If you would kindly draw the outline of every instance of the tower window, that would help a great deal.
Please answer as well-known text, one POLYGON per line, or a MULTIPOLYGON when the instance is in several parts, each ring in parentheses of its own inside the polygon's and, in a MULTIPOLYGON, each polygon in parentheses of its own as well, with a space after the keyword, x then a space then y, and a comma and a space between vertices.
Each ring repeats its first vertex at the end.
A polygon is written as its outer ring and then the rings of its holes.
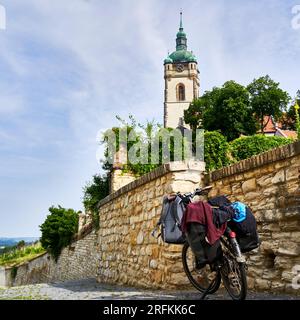
POLYGON ((185 88, 183 84, 179 84, 177 87, 177 100, 180 101, 184 101, 185 99, 185 88))

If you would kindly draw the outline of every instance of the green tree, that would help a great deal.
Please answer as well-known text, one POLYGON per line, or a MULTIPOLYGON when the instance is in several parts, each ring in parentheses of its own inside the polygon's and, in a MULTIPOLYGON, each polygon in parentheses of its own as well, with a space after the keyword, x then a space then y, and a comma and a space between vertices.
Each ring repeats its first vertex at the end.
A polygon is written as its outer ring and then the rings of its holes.
POLYGON ((257 128, 257 124, 251 110, 249 103, 249 93, 245 87, 233 81, 228 81, 220 88, 216 87, 210 92, 205 93, 204 98, 207 104, 207 107, 203 114, 203 125, 205 129, 209 131, 220 130, 223 135, 230 141, 238 137, 242 134, 246 135, 250 135, 256 132, 257 128))
POLYGON ((225 137, 220 133, 216 131, 210 132, 204 132, 204 158, 206 165, 206 170, 210 171, 211 170, 217 169, 230 164, 229 156, 229 145, 225 137))
POLYGON ((92 213, 94 227, 98 228, 99 226, 99 217, 97 205, 98 205, 99 201, 106 197, 109 193, 109 179, 107 174, 105 175, 94 175, 92 181, 87 183, 85 187, 84 188, 83 204, 86 210, 92 213))
POLYGON ((200 97, 200 98, 193 100, 188 109, 184 110, 184 120, 186 124, 189 124, 192 130, 196 130, 198 128, 202 128, 203 124, 202 122, 203 120, 203 115, 205 111, 207 108, 207 102, 205 98, 206 97, 200 97))
POLYGON ((267 74, 266 76, 255 79, 249 84, 247 88, 250 94, 250 101, 252 110, 258 119, 260 123, 260 128, 262 133, 264 128, 268 124, 264 124, 264 116, 273 116, 277 120, 282 116, 282 112, 286 109, 288 104, 290 100, 290 97, 287 92, 286 92, 279 87, 279 83, 277 83, 271 79, 267 74))
POLYGON ((78 230, 78 213, 72 209, 66 209, 60 206, 56 207, 53 206, 49 208, 50 215, 48 215, 46 219, 40 228, 42 234, 41 239, 41 243, 44 248, 57 260, 62 248, 70 244, 74 235, 75 235, 78 230))
POLYGON ((268 136, 261 134, 245 137, 241 137, 235 140, 230 143, 230 150, 231 154, 236 161, 238 161, 249 158, 253 156, 266 151, 292 142, 292 139, 275 136, 268 136))
POLYGON ((203 127, 205 130, 212 131, 218 130, 230 141, 238 137, 242 134, 248 135, 254 134, 257 130, 257 122, 252 113, 249 103, 249 93, 245 87, 233 81, 227 81, 221 88, 215 87, 210 91, 206 91, 203 96, 193 102, 185 112, 184 117, 185 122, 190 125, 192 129, 203 127))
POLYGON ((23 240, 19 241, 17 244, 17 248, 20 249, 25 247, 25 241, 23 240))

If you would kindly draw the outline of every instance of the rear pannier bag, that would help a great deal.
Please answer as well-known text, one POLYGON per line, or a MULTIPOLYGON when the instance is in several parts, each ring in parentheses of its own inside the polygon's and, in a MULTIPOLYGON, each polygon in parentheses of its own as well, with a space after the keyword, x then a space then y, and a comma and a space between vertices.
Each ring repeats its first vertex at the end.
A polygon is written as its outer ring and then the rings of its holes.
POLYGON ((252 212, 249 207, 246 206, 246 216, 244 220, 239 222, 235 221, 234 219, 228 222, 228 226, 235 232, 237 236, 237 240, 243 253, 248 252, 255 249, 259 246, 260 243, 258 235, 257 230, 256 220, 252 212))
POLYGON ((206 263, 210 264, 212 263, 222 256, 222 251, 220 243, 220 240, 218 240, 211 246, 206 240, 206 226, 198 223, 190 222, 187 227, 186 238, 190 246, 192 251, 197 259, 196 262, 198 268, 202 268, 206 263))
POLYGON ((167 243, 174 244, 183 244, 185 241, 185 236, 181 230, 181 222, 182 218, 185 208, 181 198, 179 196, 175 196, 171 197, 165 196, 163 199, 163 203, 162 207, 161 216, 159 221, 157 227, 161 226, 161 236, 163 241, 167 243))

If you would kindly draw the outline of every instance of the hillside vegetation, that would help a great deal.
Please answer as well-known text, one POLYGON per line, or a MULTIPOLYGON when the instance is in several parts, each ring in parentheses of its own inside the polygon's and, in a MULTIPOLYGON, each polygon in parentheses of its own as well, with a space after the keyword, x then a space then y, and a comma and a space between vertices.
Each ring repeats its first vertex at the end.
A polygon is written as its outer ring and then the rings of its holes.
POLYGON ((1 254, 0 257, 0 266, 13 266, 30 260, 36 257, 42 253, 46 252, 44 248, 42 247, 40 243, 36 244, 22 247, 23 248, 16 248, 9 252, 1 254))

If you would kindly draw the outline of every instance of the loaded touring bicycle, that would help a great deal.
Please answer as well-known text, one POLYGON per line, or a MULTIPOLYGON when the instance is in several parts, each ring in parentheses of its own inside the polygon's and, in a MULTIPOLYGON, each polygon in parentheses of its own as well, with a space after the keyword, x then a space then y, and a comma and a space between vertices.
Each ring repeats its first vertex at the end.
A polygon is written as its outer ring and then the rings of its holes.
MULTIPOLYGON (((182 244, 182 258, 183 268, 189 280, 194 287, 202 293, 202 300, 206 295, 215 293, 223 282, 225 288, 233 300, 245 300, 247 293, 246 261, 243 253, 253 250, 259 246, 259 241, 256 229, 256 221, 249 207, 239 202, 231 203, 225 195, 213 198, 207 202, 195 200, 196 196, 208 195, 212 187, 198 188, 193 192, 183 194, 179 193, 168 195, 163 198, 163 206, 160 219, 156 227, 152 233, 154 237, 158 228, 161 232, 157 237, 161 236, 165 243, 182 244), (206 225, 195 222, 186 223, 187 216, 193 209, 193 203, 198 203, 199 207, 208 208, 205 219, 206 225), (222 230, 219 238, 212 246, 208 240, 209 233, 207 225, 211 224, 218 231, 222 230), (183 226, 184 222, 187 226, 183 226)), ((202 214, 201 208, 198 215, 202 214)))

